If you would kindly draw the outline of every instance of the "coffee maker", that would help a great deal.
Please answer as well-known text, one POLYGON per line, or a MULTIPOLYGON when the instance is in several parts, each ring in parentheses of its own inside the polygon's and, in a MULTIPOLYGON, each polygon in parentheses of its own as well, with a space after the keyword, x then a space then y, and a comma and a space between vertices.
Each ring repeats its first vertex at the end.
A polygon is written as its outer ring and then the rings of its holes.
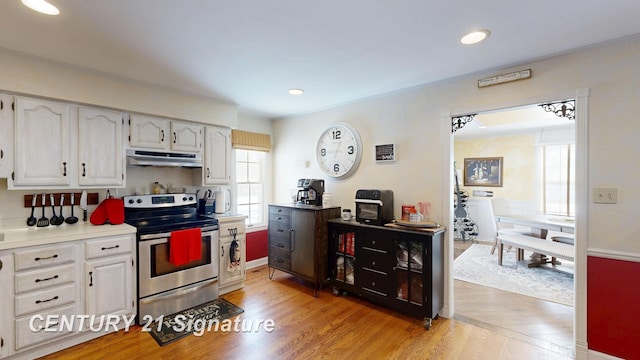
POLYGON ((297 201, 298 204, 322 206, 322 198, 324 191, 324 180, 318 179, 299 179, 297 185, 298 188, 297 201))

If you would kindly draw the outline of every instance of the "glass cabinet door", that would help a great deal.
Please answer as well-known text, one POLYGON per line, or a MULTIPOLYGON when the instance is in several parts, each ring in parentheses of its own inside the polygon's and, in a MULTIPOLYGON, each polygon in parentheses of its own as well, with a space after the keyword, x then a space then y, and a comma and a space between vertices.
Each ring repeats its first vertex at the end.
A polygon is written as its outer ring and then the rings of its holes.
POLYGON ((422 241, 413 241, 410 239, 396 239, 396 258, 397 290, 397 299, 403 301, 422 306, 424 297, 423 284, 423 257, 424 251, 422 241))
POLYGON ((333 237, 334 244, 333 245, 333 249, 335 249, 335 270, 334 268, 335 279, 341 282, 351 285, 355 285, 355 274, 354 270, 355 254, 355 243, 356 239, 355 232, 351 231, 346 231, 343 229, 337 229, 337 230, 333 237))

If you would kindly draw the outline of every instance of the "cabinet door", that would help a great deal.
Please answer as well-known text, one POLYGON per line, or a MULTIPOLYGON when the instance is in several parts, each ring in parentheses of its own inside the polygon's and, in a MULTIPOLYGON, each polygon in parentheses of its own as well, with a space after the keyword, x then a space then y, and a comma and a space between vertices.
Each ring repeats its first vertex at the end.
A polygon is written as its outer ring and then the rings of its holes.
POLYGON ((130 146, 135 147, 139 147, 151 149, 168 149, 169 138, 168 127, 169 120, 137 114, 130 114, 130 134, 129 138, 130 146))
POLYGON ((230 136, 231 132, 229 128, 214 126, 207 126, 205 132, 205 153, 204 157, 205 165, 203 169, 203 185, 228 184, 230 180, 230 165, 231 141, 230 136))
POLYGON ((69 132, 70 128, 69 105, 61 103, 35 99, 23 98, 16 98, 15 123, 15 162, 14 185, 18 186, 25 185, 70 185, 70 151, 69 132))
POLYGON ((14 100, 12 96, 4 94, 0 94, 0 178, 5 178, 10 177, 11 171, 13 167, 13 146, 14 142, 13 135, 13 114, 11 110, 11 102, 14 100))
POLYGON ((238 244, 238 251, 240 251, 240 262, 238 266, 230 266, 231 258, 230 256, 231 252, 231 245, 233 241, 233 236, 228 236, 220 237, 220 252, 219 285, 220 288, 243 281, 245 277, 245 273, 246 253, 245 249, 246 243, 246 238, 245 234, 236 235, 236 240, 238 244))
POLYGON ((124 182, 122 144, 122 114, 118 112, 95 108, 79 107, 78 140, 78 181, 79 185, 98 185, 121 186, 124 182))
POLYGON ((171 149, 176 151, 199 152, 201 151, 202 126, 200 125, 175 121, 171 121, 170 128, 171 126, 171 149))
POLYGON ((314 277, 315 261, 314 262, 315 244, 315 211, 292 210, 292 226, 294 230, 291 235, 291 271, 298 274, 309 277, 314 277))
POLYGON ((85 267, 85 280, 86 304, 87 314, 92 315, 104 315, 108 314, 125 315, 133 313, 134 302, 132 285, 133 277, 133 266, 131 253, 123 255, 108 257, 86 262, 85 267))

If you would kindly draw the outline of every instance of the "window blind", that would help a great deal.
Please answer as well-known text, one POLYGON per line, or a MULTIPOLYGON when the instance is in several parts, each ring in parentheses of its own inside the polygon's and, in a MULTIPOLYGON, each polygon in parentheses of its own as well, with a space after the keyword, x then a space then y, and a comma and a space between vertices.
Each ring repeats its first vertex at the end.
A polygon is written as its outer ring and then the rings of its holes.
POLYGON ((245 131, 240 130, 232 129, 232 147, 235 149, 253 150, 257 151, 270 152, 271 146, 270 135, 245 131))

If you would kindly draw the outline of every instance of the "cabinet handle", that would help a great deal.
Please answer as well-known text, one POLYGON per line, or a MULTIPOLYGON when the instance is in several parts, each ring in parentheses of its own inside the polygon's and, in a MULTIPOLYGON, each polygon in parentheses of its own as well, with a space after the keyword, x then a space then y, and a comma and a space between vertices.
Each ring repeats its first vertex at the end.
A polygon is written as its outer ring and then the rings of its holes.
POLYGON ((284 248, 285 247, 284 244, 278 243, 275 245, 280 248, 284 248))
POLYGON ((64 162, 63 163, 63 176, 67 176, 67 169, 66 164, 68 163, 64 162))
POLYGON ((221 257, 224 257, 224 246, 221 246, 221 257))
POLYGON ((0 158, 1 160, 4 156, 3 150, 1 148, 0 150, 0 158))
POLYGON ((86 175, 86 163, 82 163, 82 169, 83 167, 82 176, 85 177, 86 175))
POLYGON ((57 296, 53 296, 55 297, 45 300, 38 300, 34 302, 37 304, 38 304, 51 301, 56 300, 60 297, 57 296))
POLYGON ((210 169, 211 168, 207 167, 207 173, 206 177, 209 178, 210 176, 210 169))
POLYGON ((90 283, 89 285, 90 287, 93 286, 93 280, 92 273, 94 272, 90 271, 89 273, 90 279, 90 283))
POLYGON ((161 142, 164 142, 165 135, 164 130, 161 130, 161 142))
POLYGON ((33 260, 37 261, 50 259, 54 259, 58 257, 58 255, 56 254, 53 255, 48 257, 37 257, 33 260))
POLYGON ((279 263, 283 263, 285 262, 281 259, 280 258, 276 258, 275 260, 274 258, 274 261, 279 263))
POLYGON ((295 234, 294 229, 291 229, 290 232, 290 250, 292 253, 295 249, 295 234))
POLYGON ((177 141, 177 133, 175 132, 173 133, 174 137, 173 143, 175 144, 177 141))
POLYGON ((52 280, 59 278, 58 274, 57 276, 56 274, 55 276, 47 278, 41 279, 36 279, 35 282, 38 283, 43 281, 47 281, 52 280))
POLYGON ((119 245, 114 245, 116 246, 106 247, 102 247, 101 250, 103 251, 111 249, 115 249, 119 248, 119 245))

